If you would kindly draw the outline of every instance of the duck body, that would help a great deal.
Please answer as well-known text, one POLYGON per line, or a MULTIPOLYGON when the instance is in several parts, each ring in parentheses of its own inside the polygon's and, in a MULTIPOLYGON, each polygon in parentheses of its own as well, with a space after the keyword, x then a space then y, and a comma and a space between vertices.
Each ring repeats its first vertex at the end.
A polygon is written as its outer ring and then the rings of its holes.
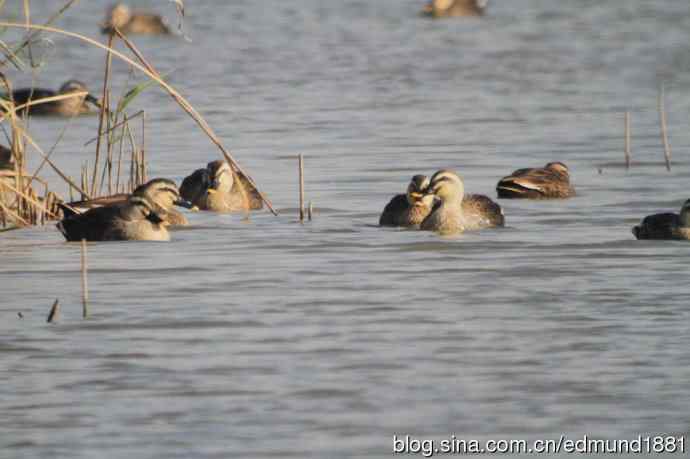
POLYGON ((56 225, 68 241, 79 241, 84 239, 88 241, 141 240, 154 241, 170 241, 170 236, 163 220, 152 209, 152 205, 142 198, 132 196, 126 202, 93 208, 82 214, 75 213, 67 207, 63 207, 65 217, 56 225))
POLYGON ((172 206, 179 206, 188 208, 192 207, 190 203, 183 200, 175 183, 171 180, 160 178, 156 178, 136 188, 131 195, 123 193, 100 197, 88 200, 69 203, 69 207, 83 213, 91 209, 96 208, 113 205, 124 204, 131 196, 137 196, 146 198, 151 204, 154 210, 163 220, 167 226, 185 226, 189 224, 187 217, 172 206))
POLYGON ((430 0, 421 12, 422 15, 434 18, 480 16, 484 15, 487 1, 475 0, 430 0))
POLYGON ((503 178, 498 182, 496 189, 499 198, 522 199, 563 199, 571 197, 575 195, 575 191, 570 182, 570 178, 568 168, 563 163, 557 162, 552 162, 541 168, 529 168, 519 169, 515 171, 510 175, 503 178))
POLYGON ((503 227, 505 224, 505 219, 503 211, 500 205, 485 195, 475 194, 464 195, 462 202, 463 225, 466 230, 476 230, 494 227, 503 227))
POLYGON ((243 174, 233 171, 227 162, 219 160, 208 163, 206 169, 198 169, 183 180, 180 189, 181 196, 195 205, 200 209, 217 212, 234 212, 248 210, 258 210, 263 208, 263 203, 257 191, 249 182, 243 174), (245 194, 247 202, 245 206, 245 194))
POLYGON ((684 203, 679 214, 671 213, 661 213, 648 216, 643 219, 640 224, 633 227, 632 230, 633 235, 639 240, 646 240, 650 239, 659 240, 690 240, 690 199, 684 203))
POLYGON ((161 16, 149 13, 136 11, 132 11, 127 5, 120 3, 110 8, 105 21, 102 26, 101 33, 106 34, 113 33, 115 28, 125 35, 133 34, 148 35, 166 35, 172 33, 161 16))
POLYGON ((12 92, 12 97, 16 106, 23 105, 30 102, 45 98, 68 94, 74 92, 82 92, 86 90, 87 94, 82 96, 76 96, 64 99, 28 106, 22 111, 32 115, 47 116, 73 116, 94 113, 94 109, 88 105, 89 103, 95 106, 99 105, 98 100, 90 94, 88 94, 88 88, 82 83, 75 80, 70 80, 62 85, 62 87, 57 91, 41 88, 20 88, 12 92))

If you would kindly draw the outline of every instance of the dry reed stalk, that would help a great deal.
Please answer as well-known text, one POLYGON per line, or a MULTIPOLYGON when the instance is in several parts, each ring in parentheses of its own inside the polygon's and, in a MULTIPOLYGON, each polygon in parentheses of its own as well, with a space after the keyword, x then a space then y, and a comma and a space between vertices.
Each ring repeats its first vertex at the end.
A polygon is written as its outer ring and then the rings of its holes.
POLYGON ((97 185, 97 175, 100 153, 104 118, 109 112, 109 105, 110 101, 108 99, 110 82, 112 59, 112 52, 111 52, 114 35, 110 33, 107 46, 108 50, 106 54, 105 71, 102 94, 101 109, 99 115, 98 137, 96 145, 96 152, 92 178, 92 183, 91 194, 95 196, 97 185))
POLYGON ((115 32, 118 36, 127 46, 147 70, 147 74, 160 84, 171 96, 197 123, 202 130, 221 151, 226 161, 235 169, 244 176, 257 192, 262 200, 274 215, 279 215, 270 202, 260 190, 252 178, 241 167, 234 159, 228 150, 222 144, 220 140, 205 120, 188 101, 169 85, 163 81, 161 76, 155 69, 143 56, 132 42, 115 27, 115 32))
POLYGON ((658 108, 660 119, 661 131, 661 135, 663 143, 664 149, 664 154, 667 171, 671 171, 671 149, 668 138, 668 133, 666 117, 665 104, 665 91, 664 84, 662 83, 659 90, 658 99, 658 108))
MULTIPOLYGON (((0 21, 0 27, 15 28, 26 28, 59 34, 80 40, 111 53, 117 57, 143 73, 155 81, 169 93, 178 103, 197 123, 212 141, 221 151, 226 160, 237 168, 247 179, 256 190, 263 201, 274 215, 278 215, 270 202, 258 188, 252 178, 246 173, 241 168, 228 152, 200 114, 172 87, 162 79, 160 75, 149 65, 130 41, 116 29, 115 32, 132 51, 148 68, 142 66, 123 54, 97 41, 80 34, 53 27, 33 24, 29 25, 0 21)), ((68 180, 66 176, 62 178, 68 180)))
POLYGON ((4 213, 8 214, 12 217, 23 226, 31 226, 30 222, 29 222, 23 218, 18 214, 4 205, 2 201, 0 201, 0 209, 2 209, 4 213))
POLYGON ((49 210, 47 206, 41 203, 34 197, 17 189, 6 183, 0 182, 0 188, 4 187, 5 188, 11 191, 33 205, 37 209, 43 212, 49 213, 54 217, 58 217, 58 215, 49 210))
POLYGON ((56 299, 53 304, 51 308, 48 316, 46 322, 49 323, 54 323, 59 313, 60 307, 59 303, 59 299, 56 299))
MULTIPOLYGON (((107 131, 101 134, 101 136, 114 132, 117 128, 121 127, 129 121, 146 113, 144 110, 141 110, 130 116, 124 116, 124 119, 115 124, 107 131)), ((97 141, 98 137, 97 135, 85 143, 84 142, 84 146, 87 146, 97 141)))
POLYGON ((26 132, 19 124, 16 124, 12 132, 13 134, 13 144, 15 143, 14 138, 15 135, 20 136, 28 142, 51 167, 66 183, 85 196, 90 200, 89 194, 78 186, 65 174, 52 162, 38 145, 26 132))
POLYGON ((125 126, 128 119, 127 115, 125 113, 123 123, 120 123, 122 127, 120 138, 120 144, 119 148, 117 169, 116 178, 116 183, 115 187, 117 192, 119 192, 120 186, 121 169, 122 163, 124 144, 123 140, 125 133, 125 126))
POLYGON ((81 243, 81 280, 82 294, 83 318, 88 318, 89 314, 88 301, 88 291, 87 268, 88 270, 87 261, 87 247, 86 240, 82 238, 81 243))
POLYGON ((626 169, 629 170, 631 165, 631 135, 630 116, 630 112, 625 112, 625 153, 626 169))
POLYGON ((313 209, 313 204, 310 200, 308 207, 308 221, 312 221, 313 209))
MULTIPOLYGON (((8 59, 0 63, 0 68, 4 67, 8 61, 12 61, 19 71, 22 66, 15 63, 15 59, 21 64, 21 60, 15 55, 25 47, 29 45, 36 35, 40 34, 40 30, 30 33, 24 41, 13 51, 7 50, 9 52, 8 59)), ((79 0, 70 0, 57 11, 44 23, 43 27, 48 27, 59 18, 61 17, 63 13, 79 0)), ((33 24, 26 24, 26 28, 35 28, 33 24)))
POLYGON ((304 196, 304 174, 303 159, 303 155, 299 153, 298 157, 299 171, 299 216, 300 222, 303 222, 305 217, 304 196))
POLYGON ((15 106, 13 104, 9 104, 0 98, 0 106, 2 106, 3 111, 0 115, 0 122, 3 122, 7 118, 30 107, 43 104, 62 100, 86 95, 89 92, 83 91, 53 96, 37 99, 32 99, 25 103, 15 106))

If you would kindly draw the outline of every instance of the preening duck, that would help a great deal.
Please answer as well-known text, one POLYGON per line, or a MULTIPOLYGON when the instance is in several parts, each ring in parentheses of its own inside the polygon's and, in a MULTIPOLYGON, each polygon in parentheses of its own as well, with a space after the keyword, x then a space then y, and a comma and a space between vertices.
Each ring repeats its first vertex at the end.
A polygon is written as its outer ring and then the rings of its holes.
POLYGON ((499 198, 549 199, 561 199, 570 197, 575 195, 575 191, 570 182, 569 170, 566 165, 560 162, 552 162, 541 168, 529 168, 519 169, 515 171, 510 175, 503 178, 499 181, 496 188, 499 198))
POLYGON ((263 202, 257 191, 249 182, 245 176, 238 171, 234 171, 226 161, 219 160, 208 163, 206 168, 197 170, 183 180, 180 190, 182 197, 195 205, 200 209, 218 212, 232 212, 248 210, 258 210, 263 208, 263 202))

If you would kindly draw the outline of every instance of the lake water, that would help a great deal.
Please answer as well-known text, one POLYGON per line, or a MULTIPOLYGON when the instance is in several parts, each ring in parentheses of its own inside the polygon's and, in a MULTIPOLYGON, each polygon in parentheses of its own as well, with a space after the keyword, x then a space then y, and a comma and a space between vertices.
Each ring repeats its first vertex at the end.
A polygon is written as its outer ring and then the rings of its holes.
MULTIPOLYGON (((66 243, 53 225, 0 233, 0 458, 265 458, 389 458, 395 434, 427 438, 534 439, 584 435, 618 440, 656 434, 686 435, 690 421, 689 244, 681 242, 634 240, 629 228, 647 214, 678 209, 688 196, 690 131, 690 4, 685 0, 619 2, 530 0, 492 1, 486 18, 431 21, 416 16, 422 0, 187 1, 186 31, 193 40, 135 37, 144 54, 195 105, 280 211, 278 218, 265 211, 244 222, 241 215, 190 214, 191 227, 173 233, 171 243, 92 243, 88 249, 91 319, 81 320, 79 244, 66 243), (518 167, 540 166, 555 159, 569 164, 579 196, 558 202, 502 201, 508 227, 453 237, 375 227, 380 212, 391 196, 404 190, 411 175, 449 167, 461 173, 468 191, 495 196, 495 181, 518 167), (673 170, 665 171, 656 103, 660 82, 665 83, 673 170), (316 208, 313 222, 297 223, 298 184, 295 154, 305 155, 306 195, 316 208), (633 168, 624 170, 624 111, 631 111, 633 168), (55 297, 63 305, 58 324, 48 325, 44 320, 55 297)), ((164 92, 150 88, 131 107, 148 111, 147 144, 151 175, 179 180, 220 153, 164 92)), ((53 35, 54 51, 34 77, 39 86, 56 87, 73 76, 100 90, 104 53, 71 39, 53 35)), ((94 145, 84 146, 97 130, 97 117, 74 119, 52 158, 75 177, 82 162, 93 157, 94 145)), ((94 37, 108 2, 80 2, 58 25, 94 37)), ((30 130, 47 150, 65 128, 66 120, 33 119, 30 130)), ((45 20, 58 6, 58 1, 31 1, 35 21, 45 20)), ((138 4, 164 13, 175 23, 173 4, 159 0, 138 4)), ((31 84, 32 73, 3 69, 17 86, 31 84)), ((114 87, 121 91, 127 83, 127 67, 117 62, 114 87)), ((49 170, 44 176, 62 192, 66 189, 49 170)))

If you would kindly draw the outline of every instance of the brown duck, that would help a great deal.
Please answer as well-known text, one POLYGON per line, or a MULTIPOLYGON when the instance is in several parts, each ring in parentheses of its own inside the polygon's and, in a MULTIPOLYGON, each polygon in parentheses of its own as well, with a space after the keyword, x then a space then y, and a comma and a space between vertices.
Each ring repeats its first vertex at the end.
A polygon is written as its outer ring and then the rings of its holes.
POLYGON ((109 9, 101 29, 102 33, 107 34, 112 33, 116 27, 125 35, 132 34, 162 35, 170 34, 170 30, 161 16, 145 12, 133 11, 126 4, 120 3, 113 6, 109 9))
POLYGON ((178 211, 172 206, 178 206, 188 208, 192 207, 191 203, 182 199, 176 184, 172 180, 161 178, 156 178, 136 188, 131 195, 127 194, 118 194, 96 198, 89 200, 73 202, 68 204, 68 207, 84 213, 90 209, 112 205, 123 204, 132 196, 145 197, 153 207, 156 212, 168 226, 187 226, 189 222, 185 215, 178 211))
POLYGON ((93 113, 94 109, 88 104, 92 104, 96 108, 100 107, 99 101, 92 95, 88 93, 88 89, 84 83, 76 80, 69 80, 62 85, 58 91, 41 88, 23 88, 12 91, 12 97, 16 106, 24 105, 32 101, 37 101, 40 99, 73 93, 86 92, 86 94, 29 106, 21 111, 26 112, 32 115, 63 116, 73 116, 83 114, 93 113))
POLYGON ((428 230, 438 232, 442 234, 451 234, 488 228, 504 226, 505 220, 502 207, 485 195, 473 194, 466 195, 464 191, 464 183, 456 172, 449 170, 439 170, 432 177, 426 193, 435 197, 437 202, 419 227, 423 230, 428 230))
POLYGON ((575 195, 575 191, 570 182, 569 170, 566 165, 560 162, 552 162, 541 168, 528 168, 516 170, 510 175, 501 179, 498 183, 497 188, 498 198, 548 199, 561 199, 570 197, 575 195))
POLYGON ((218 212, 232 212, 248 210, 258 210, 263 208, 263 201, 258 192, 249 182, 245 176, 238 171, 234 171, 226 161, 218 160, 207 163, 206 168, 197 170, 183 180, 180 189, 181 196, 195 205, 200 209, 218 212))
POLYGON ((436 18, 470 16, 480 16, 484 14, 487 6, 488 0, 430 0, 425 6, 421 13, 422 15, 436 18))
POLYGON ((64 218, 56 225, 67 241, 79 241, 83 239, 90 241, 137 240, 164 241, 170 240, 170 236, 162 218, 155 210, 155 206, 146 198, 138 196, 130 196, 124 203, 112 204, 101 207, 93 208, 82 214, 77 213, 63 205, 64 218))

